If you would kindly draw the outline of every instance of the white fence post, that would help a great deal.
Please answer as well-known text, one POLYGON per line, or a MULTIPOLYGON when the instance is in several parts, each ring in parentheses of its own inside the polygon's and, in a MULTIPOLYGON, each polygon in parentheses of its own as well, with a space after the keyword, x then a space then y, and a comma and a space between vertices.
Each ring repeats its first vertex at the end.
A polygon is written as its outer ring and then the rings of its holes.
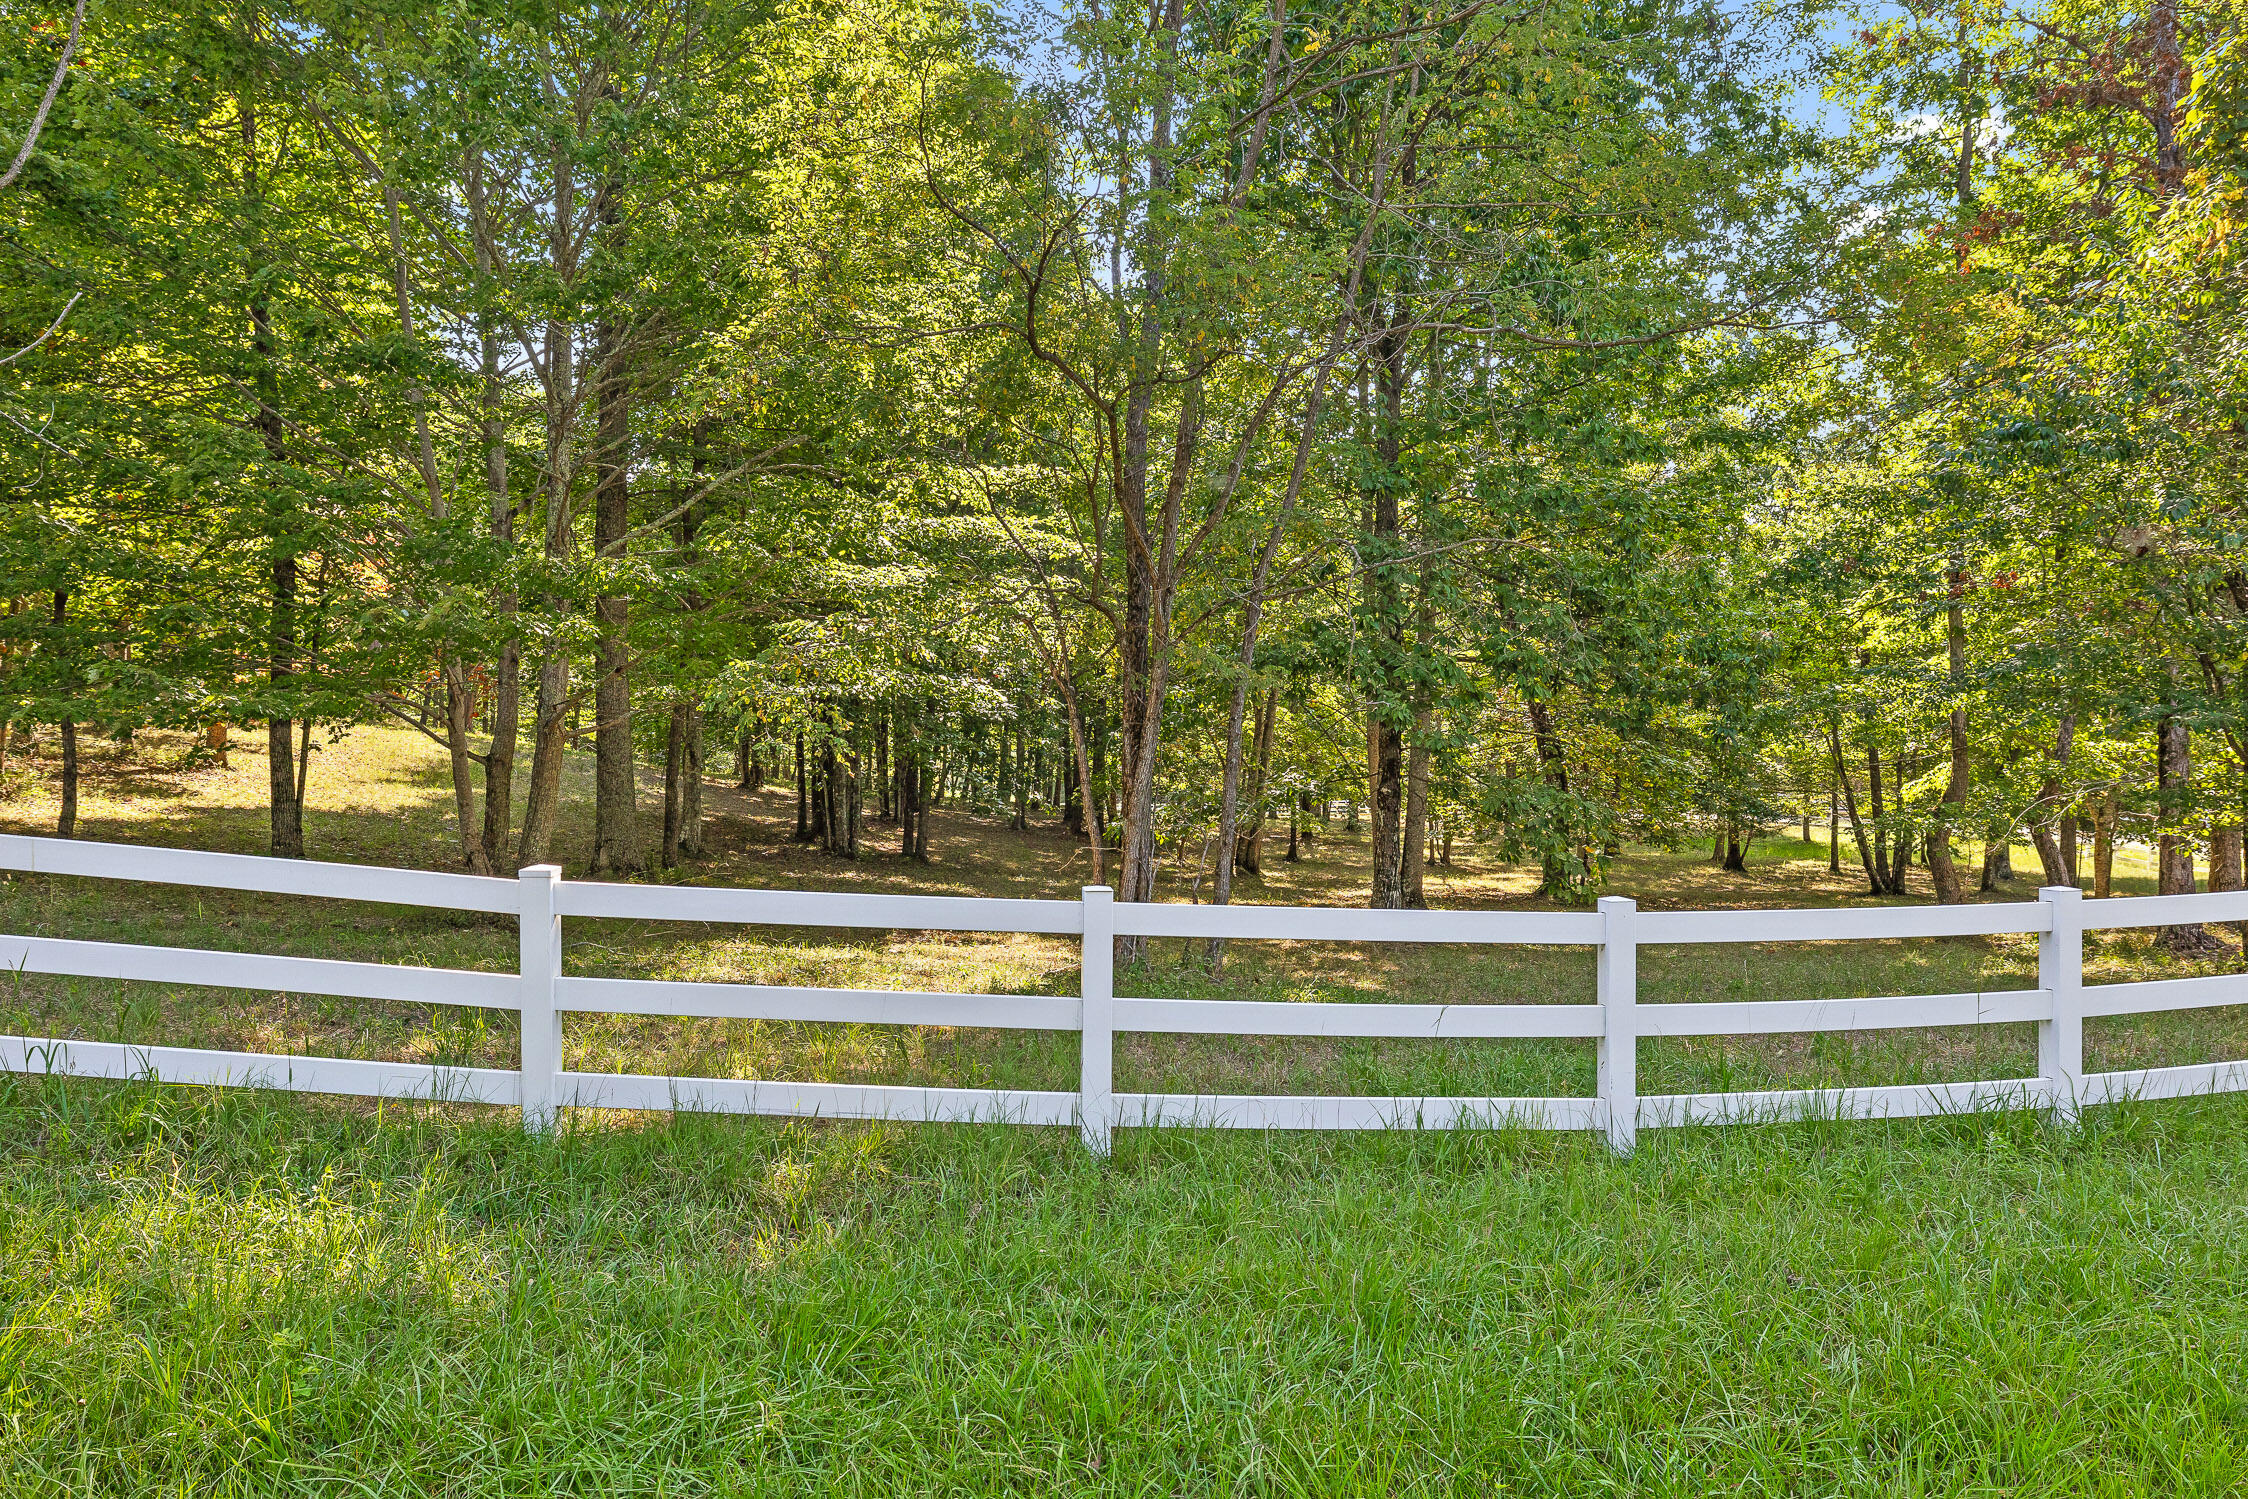
POLYGON ((2067 886, 2043 887, 2038 894, 2050 913, 2050 928, 2039 935, 2039 984, 2052 999, 2052 1018, 2038 1023, 2039 1070, 2053 1124, 2065 1127, 2074 1123, 2080 1104, 2083 1070, 2083 1026, 2082 959, 2084 920, 2081 889, 2067 886))
POLYGON ((1114 1114, 1113 1081, 1113 890, 1108 886, 1082 887, 1083 932, 1081 954, 1081 1075, 1077 1116, 1083 1145, 1097 1158, 1109 1155, 1114 1114))
POLYGON ((553 865, 537 865, 520 869, 519 960, 521 1017, 520 1036, 520 1086, 523 1130, 531 1134, 546 1134, 552 1129, 556 1112, 557 1076, 562 1069, 561 1024, 555 1005, 555 980, 560 976, 562 956, 560 919, 555 908, 561 869, 553 865))
POLYGON ((1604 1026, 1597 1053, 1597 1087, 1600 1117, 1609 1147, 1619 1155, 1629 1155, 1635 1146, 1638 1109, 1636 1070, 1638 1031, 1636 1011, 1636 901, 1626 897, 1601 897, 1596 905, 1604 923, 1597 961, 1597 995, 1604 1026))

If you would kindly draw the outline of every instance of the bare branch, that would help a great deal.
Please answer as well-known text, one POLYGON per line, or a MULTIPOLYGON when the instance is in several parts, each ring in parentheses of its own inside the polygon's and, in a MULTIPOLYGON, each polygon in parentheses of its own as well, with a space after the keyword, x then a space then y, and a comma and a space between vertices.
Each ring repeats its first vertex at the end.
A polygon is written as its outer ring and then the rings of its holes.
POLYGON ((14 183, 26 164, 35 147, 70 66, 73 54, 80 38, 87 0, 76 0, 64 49, 14 161, 5 174, 0 174, 0 190, 14 183))
POLYGON ((73 294, 51 325, 29 344, 0 359, 0 366, 11 364, 17 359, 37 348, 58 330, 77 302, 83 297, 84 292, 73 294))

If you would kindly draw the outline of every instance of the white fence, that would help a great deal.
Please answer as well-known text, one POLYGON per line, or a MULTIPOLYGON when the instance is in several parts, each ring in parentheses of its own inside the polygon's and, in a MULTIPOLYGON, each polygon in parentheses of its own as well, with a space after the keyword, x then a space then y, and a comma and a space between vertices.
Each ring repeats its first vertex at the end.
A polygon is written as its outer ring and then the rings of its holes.
POLYGON ((1628 1152, 1640 1127, 1815 1116, 1878 1118, 2035 1106, 2066 1122, 2085 1104, 2248 1089, 2248 1061, 2084 1075, 2082 1033, 2085 1018, 2248 1003, 2248 976, 2082 985, 2083 931, 2248 919, 2248 891, 2086 902, 2076 888, 2045 888, 2034 902, 1969 906, 1641 913, 1631 899, 1605 898, 1592 913, 1435 912, 1113 903, 1109 889, 1088 886, 1077 901, 869 895, 567 882, 550 865, 526 869, 515 880, 0 835, 0 869, 507 914, 519 920, 519 970, 512 974, 1 935, 0 963, 23 972, 487 1007, 521 1013, 520 1068, 511 1070, 228 1052, 58 1039, 0 1036, 0 1069, 520 1106, 526 1129, 544 1131, 563 1106, 911 1120, 986 1120, 1079 1127, 1087 1148, 1105 1154, 1115 1126, 1182 1124, 1240 1128, 1435 1128, 1466 1124, 1600 1130, 1615 1149, 1628 1152), (1080 997, 1012 996, 577 977, 565 973, 562 920, 574 917, 1070 935, 1081 939, 1080 997), (1081 1072, 1076 1091, 1019 1091, 583 1073, 562 1068, 561 1017, 570 1012, 1080 1031, 1081 1072), (1594 1003, 1463 1005, 1182 1000, 1114 996, 1111 955, 1115 936, 1590 946, 1598 951, 1594 1003), (1117 1032, 1443 1039, 1579 1037, 1597 1041, 1597 1088, 1591 1097, 1331 1097, 1122 1093, 1113 1090, 1113 1041, 1117 1032), (1635 959, 1641 945, 1908 938, 2037 933, 2039 987, 2013 991, 1805 1001, 1638 1003, 1635 959), (1978 1083, 1642 1096, 1635 1080, 1640 1038, 2024 1023, 2038 1024, 2038 1075, 1978 1083))

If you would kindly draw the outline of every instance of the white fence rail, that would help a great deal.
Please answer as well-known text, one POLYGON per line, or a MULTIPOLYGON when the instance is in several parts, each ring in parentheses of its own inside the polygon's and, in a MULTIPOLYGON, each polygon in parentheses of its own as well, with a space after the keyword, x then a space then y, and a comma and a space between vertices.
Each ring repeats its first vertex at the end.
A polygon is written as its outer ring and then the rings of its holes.
POLYGON ((519 1106, 527 1130, 549 1129, 559 1107, 683 1109, 780 1115, 1077 1125, 1088 1148, 1105 1154, 1116 1126, 1354 1129, 1439 1128, 1476 1124, 1601 1131, 1616 1150, 1629 1151, 1640 1127, 1803 1117, 1889 1118, 2006 1108, 2043 1108, 2064 1123, 2086 1104, 2248 1089, 2248 1061, 2084 1075, 2082 1033, 2085 1018, 2248 1003, 2248 975, 2083 986, 2084 930, 2248 919, 2248 892, 2083 902, 2076 888, 2045 888, 2035 902, 1972 906, 1640 913, 1631 899, 1603 898, 1594 913, 1508 913, 1114 904, 1109 889, 1088 886, 1077 901, 867 895, 564 882, 554 866, 529 867, 514 880, 0 835, 0 868, 514 915, 520 924, 518 970, 494 973, 0 934, 0 962, 26 973, 274 990, 515 1010, 521 1015, 520 1067, 510 1071, 0 1035, 0 1070, 519 1106), (561 1016, 573 1012, 1079 1031, 1081 1073, 1076 1091, 969 1089, 580 1073, 563 1068, 561 1016), (1021 996, 577 977, 564 972, 565 917, 1078 935, 1081 945, 1079 997, 1021 996), (1573 945, 1598 950, 1593 1003, 1456 1005, 1295 1003, 1115 996, 1111 953, 1116 936, 1573 945), (1591 1097, 1324 1097, 1118 1093, 1113 1085, 1117 1032, 1444 1039, 1579 1037, 1597 1041, 1596 1091, 1591 1097), (2039 987, 2009 991, 1822 1000, 1639 1004, 1636 956, 1641 945, 1852 940, 2033 933, 2039 937, 2039 987), (2038 1075, 1968 1083, 1642 1096, 1635 1071, 1640 1038, 2027 1023, 2038 1025, 2038 1075))

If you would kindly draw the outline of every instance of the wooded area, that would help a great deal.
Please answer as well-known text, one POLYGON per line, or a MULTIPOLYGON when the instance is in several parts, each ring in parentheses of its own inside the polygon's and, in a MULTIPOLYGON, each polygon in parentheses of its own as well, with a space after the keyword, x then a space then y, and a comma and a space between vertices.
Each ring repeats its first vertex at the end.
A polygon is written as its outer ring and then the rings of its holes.
POLYGON ((13 4, 0 110, 16 149, 0 197, 0 445, 9 501, 0 535, 0 745, 52 750, 69 837, 81 738, 186 729, 224 757, 229 724, 265 727, 274 854, 306 854, 301 807, 325 742, 377 718, 416 724, 448 752, 462 869, 502 874, 549 857, 569 750, 593 747, 596 875, 696 860, 705 775, 796 786, 799 837, 845 859, 875 841, 925 857, 932 804, 1066 820, 1120 900, 1153 899, 1159 873, 1221 903, 1341 802, 1372 834, 1371 905, 1415 906, 1457 837, 1542 869, 1546 895, 1584 899, 1625 844, 1702 842, 1735 867, 1756 829, 1821 820, 1885 896, 1918 864, 1946 903, 2005 877, 2004 849, 2026 834, 2050 883, 2106 888, 2117 839, 2157 846, 2163 892, 2240 887, 2248 779, 2248 361, 2242 249, 2248 74, 2240 4, 1831 5, 1211 3, 992 12, 939 0, 648 0, 638 3, 81 3, 76 14, 13 4), (635 806, 638 765, 664 768, 662 807, 635 806))

